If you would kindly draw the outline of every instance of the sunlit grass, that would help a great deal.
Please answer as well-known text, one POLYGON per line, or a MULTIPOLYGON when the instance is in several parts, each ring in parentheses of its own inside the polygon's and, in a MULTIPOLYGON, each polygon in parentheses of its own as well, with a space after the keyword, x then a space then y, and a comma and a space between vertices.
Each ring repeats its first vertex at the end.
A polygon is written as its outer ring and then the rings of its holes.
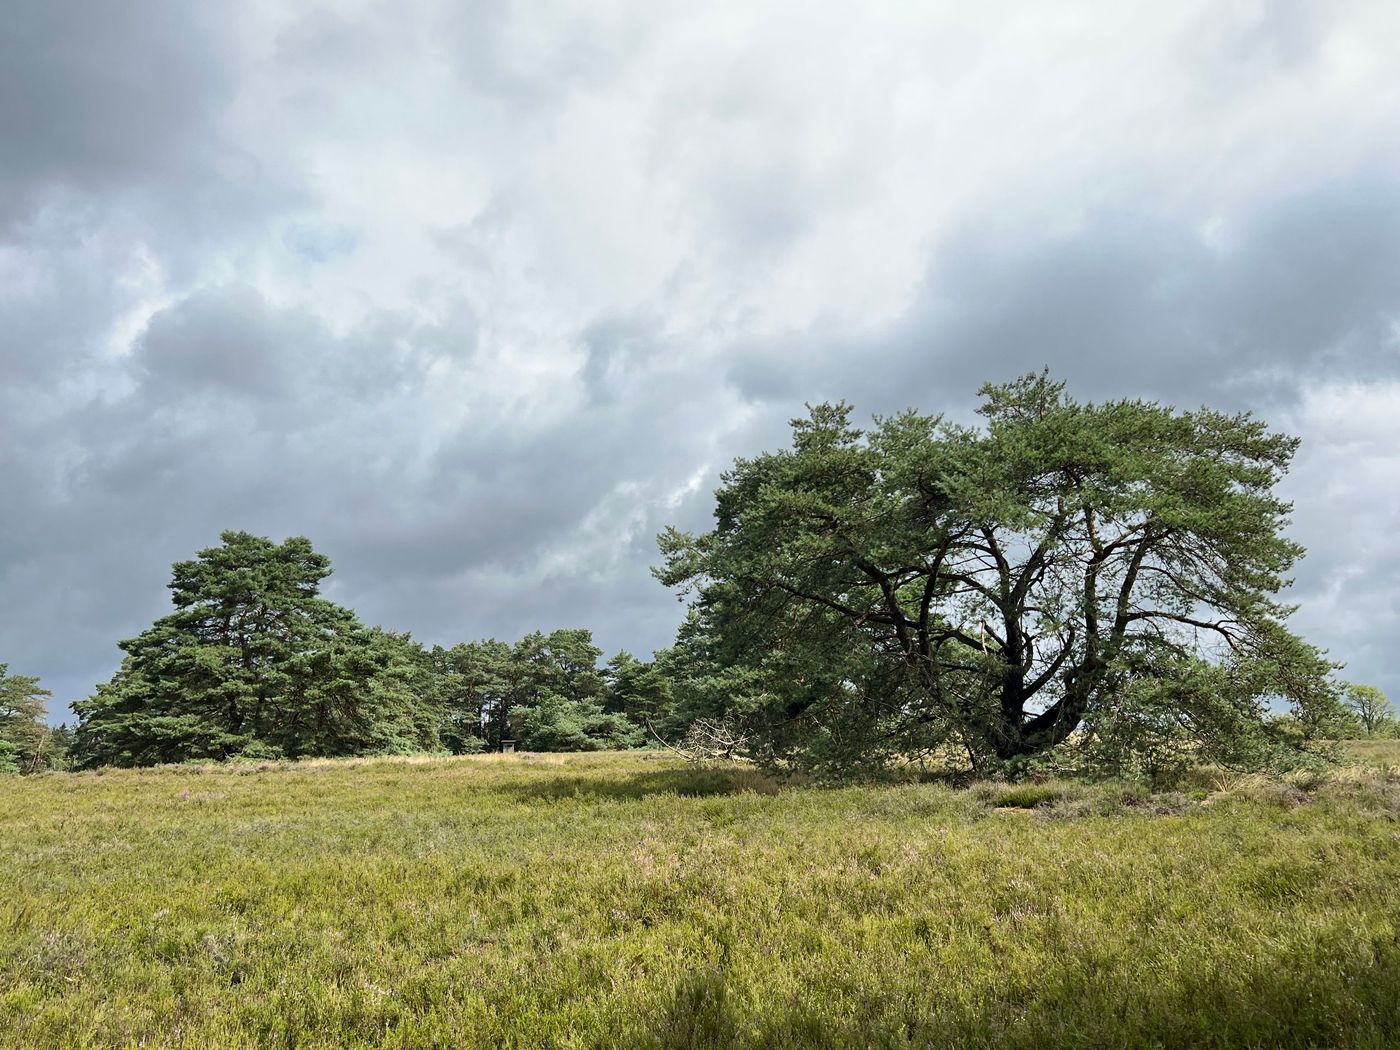
POLYGON ((1374 765, 1387 765, 1400 768, 1400 739, 1378 739, 1374 740, 1359 740, 1346 742, 1345 747, 1347 753, 1364 763, 1374 765))
POLYGON ((1400 780, 1381 769, 1286 785, 1245 779, 1169 795, 1073 784, 822 788, 778 785, 745 768, 695 770, 647 755, 514 756, 168 769, 4 780, 0 791, 0 1044, 11 1046, 936 1046, 940 1047, 1395 1046, 1400 1030, 1400 780))

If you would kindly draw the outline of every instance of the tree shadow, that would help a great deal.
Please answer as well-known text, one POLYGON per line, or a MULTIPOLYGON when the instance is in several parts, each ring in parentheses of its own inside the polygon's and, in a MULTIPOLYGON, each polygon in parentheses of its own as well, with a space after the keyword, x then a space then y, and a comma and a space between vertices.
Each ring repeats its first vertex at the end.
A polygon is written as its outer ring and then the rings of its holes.
POLYGON ((1378 937, 1370 945, 1339 940, 1308 945, 1300 958, 1284 953, 1266 954, 1227 975, 1203 961, 1200 972, 1164 982, 1083 961, 1060 972, 1046 972, 1031 983, 1007 980, 979 1002, 877 993, 849 998, 834 1013, 829 1002, 794 1000, 754 1007, 741 1001, 727 985, 725 967, 719 963, 687 975, 632 1043, 667 1050, 738 1047, 784 1050, 867 1047, 935 1047, 968 1050, 1035 1050, 1156 1047, 1162 1050, 1247 1047, 1379 1049, 1396 1046, 1400 1023, 1400 949, 1387 937, 1378 937))
POLYGON ((746 793, 775 794, 790 786, 749 769, 737 768, 667 768, 621 774, 614 770, 592 774, 562 774, 552 769, 549 776, 501 785, 497 790, 520 801, 541 802, 586 801, 591 800, 634 801, 666 795, 688 798, 740 795, 746 793))

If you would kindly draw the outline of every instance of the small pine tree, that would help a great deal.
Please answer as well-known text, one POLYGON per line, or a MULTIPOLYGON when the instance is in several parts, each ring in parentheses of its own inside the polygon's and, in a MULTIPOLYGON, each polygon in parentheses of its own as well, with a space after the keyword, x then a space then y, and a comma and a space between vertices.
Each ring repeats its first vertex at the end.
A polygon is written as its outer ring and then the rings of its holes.
POLYGON ((47 746, 51 732, 44 720, 45 698, 52 694, 39 687, 39 679, 35 677, 9 674, 7 664, 0 664, 0 773, 37 772, 50 767, 47 746))

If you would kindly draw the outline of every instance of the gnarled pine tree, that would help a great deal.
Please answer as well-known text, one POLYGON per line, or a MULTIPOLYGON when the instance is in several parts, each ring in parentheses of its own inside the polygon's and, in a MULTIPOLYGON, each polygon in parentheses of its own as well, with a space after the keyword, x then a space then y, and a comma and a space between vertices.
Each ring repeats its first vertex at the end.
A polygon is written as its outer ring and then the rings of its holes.
POLYGON ((1326 660, 1283 625, 1290 610, 1276 598, 1302 549, 1282 534, 1290 507, 1273 493, 1298 444, 1250 416, 1174 409, 1136 400, 1080 405, 1044 374, 982 389, 985 427, 971 428, 912 412, 879 421, 868 434, 851 425, 848 405, 820 405, 794 424, 792 449, 736 462, 717 494, 716 528, 700 536, 663 532, 661 581, 695 591, 695 613, 686 630, 720 682, 718 706, 745 717, 761 756, 813 761, 838 770, 956 742, 980 761, 1020 762, 1059 747, 1082 726, 1081 740, 1141 740, 1121 725, 1165 712, 1172 733, 1221 757, 1276 745, 1267 713, 1281 702, 1291 703, 1305 724, 1319 724, 1336 705, 1326 660))

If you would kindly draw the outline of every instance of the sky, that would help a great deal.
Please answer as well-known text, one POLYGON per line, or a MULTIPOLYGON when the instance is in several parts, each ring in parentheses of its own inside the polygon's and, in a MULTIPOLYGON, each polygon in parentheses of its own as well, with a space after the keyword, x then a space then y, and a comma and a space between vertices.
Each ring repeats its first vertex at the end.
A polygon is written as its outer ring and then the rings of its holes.
POLYGON ((58 711, 114 673, 127 639, 169 610, 169 567, 234 529, 309 537, 336 567, 326 594, 375 622, 435 644, 586 625, 604 648, 645 654, 670 642, 684 607, 649 575, 661 527, 705 528, 720 472, 737 457, 781 447, 805 402, 846 399, 861 419, 906 408, 970 416, 980 384, 1048 366, 1082 400, 1127 396, 1253 412, 1304 442, 1283 491, 1296 507, 1289 533, 1310 550, 1296 572, 1294 627, 1347 665, 1343 676, 1400 694, 1400 380, 1400 6, 1385 0, 979 3, 438 2, 434 0, 190 3, 185 0, 0 0, 0 661, 52 688, 58 711))

